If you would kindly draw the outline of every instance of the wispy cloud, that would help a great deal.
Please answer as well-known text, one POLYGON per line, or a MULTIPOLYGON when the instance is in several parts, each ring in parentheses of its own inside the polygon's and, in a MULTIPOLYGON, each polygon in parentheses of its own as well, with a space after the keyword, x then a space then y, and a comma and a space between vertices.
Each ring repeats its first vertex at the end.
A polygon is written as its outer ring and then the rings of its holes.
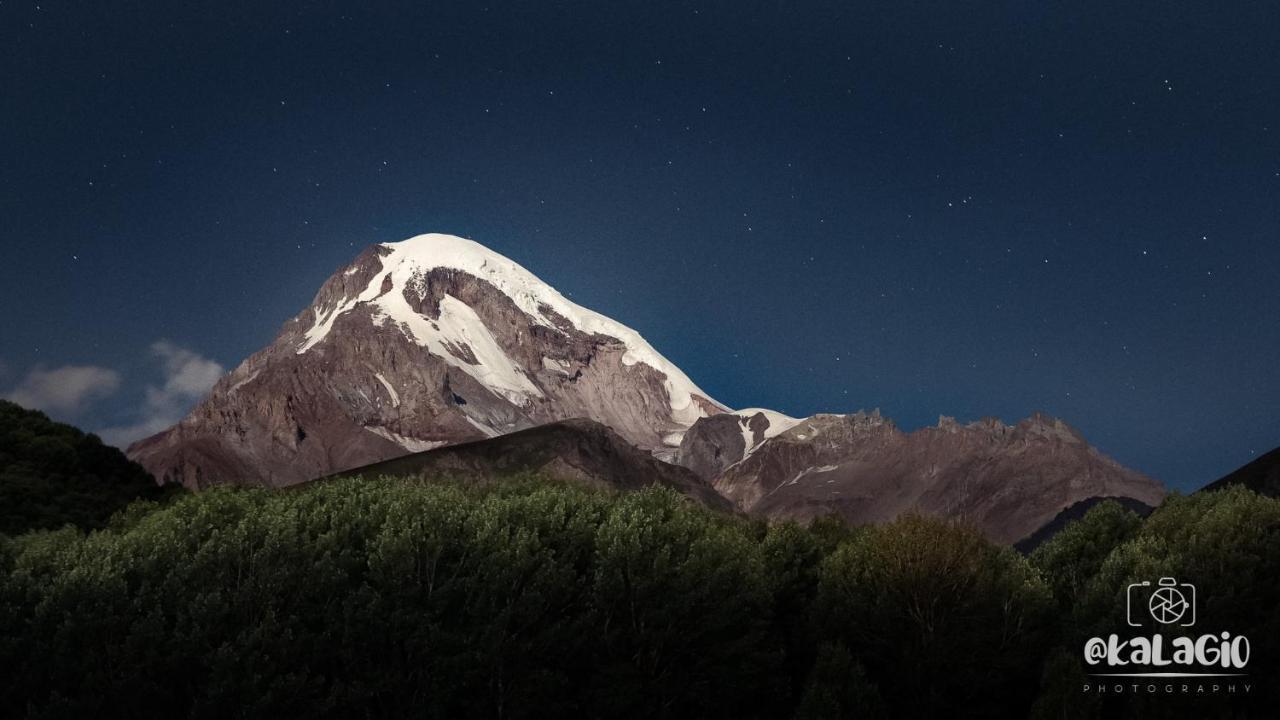
POLYGON ((151 344, 150 351, 159 360, 163 375, 163 384, 151 384, 146 387, 142 404, 136 413, 138 421, 132 424, 104 428, 97 433, 105 442, 123 448, 133 442, 165 429, 179 421, 195 402, 202 398, 226 371, 221 365, 189 349, 183 348, 164 339, 151 344))
POLYGON ((39 367, 32 369, 16 387, 4 394, 6 398, 22 406, 69 418, 77 416, 95 401, 113 395, 120 387, 120 376, 116 371, 98 366, 64 366, 51 369, 39 367))

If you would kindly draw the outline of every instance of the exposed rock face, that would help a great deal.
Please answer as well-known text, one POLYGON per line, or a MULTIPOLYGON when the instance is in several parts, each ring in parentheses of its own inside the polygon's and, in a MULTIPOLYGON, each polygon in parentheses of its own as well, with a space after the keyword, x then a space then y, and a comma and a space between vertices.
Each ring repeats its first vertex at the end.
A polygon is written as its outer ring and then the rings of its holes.
POLYGON ((729 421, 721 416, 700 421, 686 434, 677 461, 711 479, 715 488, 746 512, 771 518, 805 520, 835 511, 853 523, 884 522, 911 510, 974 522, 994 541, 1009 543, 1024 538, 1077 501, 1096 496, 1128 497, 1156 506, 1165 492, 1156 481, 1122 466, 1091 448, 1077 432, 1059 420, 1038 414, 1013 426, 989 419, 965 425, 943 417, 937 426, 905 434, 879 412, 847 415, 816 415, 764 440, 718 472, 707 475, 726 456, 733 458, 743 452, 724 427, 729 421), (720 460, 710 461, 707 447, 725 438, 720 460))
POLYGON ((717 477, 728 467, 741 461, 764 441, 783 432, 802 421, 772 411, 756 409, 748 409, 727 413, 723 413, 700 420, 696 425, 698 432, 686 433, 677 454, 677 463, 691 469, 701 477, 709 480, 717 477))
POLYGON ((444 235, 424 235, 403 242, 372 246, 326 281, 310 306, 285 325, 273 343, 238 366, 177 426, 130 446, 128 453, 161 480, 196 488, 222 483, 289 485, 350 468, 462 441, 480 439, 569 418, 587 417, 612 427, 631 444, 660 456, 673 457, 685 430, 698 418, 724 410, 630 328, 574 304, 521 267, 471 241, 444 235))
POLYGON ((616 490, 636 490, 654 484, 670 487, 713 509, 732 512, 733 506, 704 481, 688 469, 661 461, 630 444, 610 428, 590 420, 576 419, 541 426, 490 439, 460 444, 415 454, 339 473, 343 476, 379 477, 384 475, 429 478, 443 477, 472 482, 488 482, 523 472, 537 472, 560 480, 616 490))

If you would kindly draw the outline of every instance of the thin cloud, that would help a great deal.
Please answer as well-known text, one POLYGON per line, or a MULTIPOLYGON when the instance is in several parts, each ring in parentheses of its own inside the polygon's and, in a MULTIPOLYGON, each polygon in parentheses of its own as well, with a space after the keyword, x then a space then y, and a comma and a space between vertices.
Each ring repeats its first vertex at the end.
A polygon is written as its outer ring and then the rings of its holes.
POLYGON ((108 397, 116 392, 120 385, 120 376, 116 371, 98 366, 65 366, 53 369, 33 368, 17 387, 4 394, 6 398, 22 406, 65 417, 76 417, 95 401, 108 397))
POLYGON ((146 387, 142 404, 137 413, 138 421, 132 424, 105 428, 97 432, 104 442, 123 448, 136 441, 166 429, 179 421, 199 399, 203 397, 226 372, 222 365, 186 348, 182 348, 164 339, 151 344, 150 351, 159 360, 163 375, 163 384, 151 384, 146 387))
POLYGON ((193 351, 177 346, 167 340, 159 340, 151 346, 152 353, 161 359, 166 377, 163 393, 167 396, 181 399, 188 398, 200 398, 211 389, 226 371, 219 363, 201 356, 193 351))

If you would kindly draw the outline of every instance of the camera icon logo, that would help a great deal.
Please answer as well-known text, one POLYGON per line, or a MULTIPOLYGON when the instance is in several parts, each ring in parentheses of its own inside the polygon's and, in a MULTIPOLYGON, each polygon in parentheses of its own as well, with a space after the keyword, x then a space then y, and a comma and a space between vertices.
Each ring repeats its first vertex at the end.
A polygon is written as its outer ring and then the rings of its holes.
POLYGON ((1129 626, 1140 627, 1144 616, 1140 609, 1145 606, 1148 615, 1157 623, 1164 625, 1177 624, 1182 627, 1190 627, 1196 623, 1196 589, 1191 583, 1180 583, 1174 578, 1166 577, 1159 579, 1155 586, 1149 581, 1127 585, 1127 618, 1129 626), (1138 611, 1135 615, 1135 607, 1138 611))

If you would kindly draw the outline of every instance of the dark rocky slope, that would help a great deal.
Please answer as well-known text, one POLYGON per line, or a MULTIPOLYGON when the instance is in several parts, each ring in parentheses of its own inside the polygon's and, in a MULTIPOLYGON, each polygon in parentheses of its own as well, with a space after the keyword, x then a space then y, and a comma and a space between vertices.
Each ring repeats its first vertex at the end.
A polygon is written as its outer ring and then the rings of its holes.
POLYGON ((1271 497, 1280 497, 1280 448, 1276 448, 1242 467, 1204 487, 1201 491, 1212 491, 1222 489, 1232 485, 1241 485, 1257 493, 1271 497))
POLYGON ((1092 497, 1075 503, 1062 511, 1046 524, 1014 544, 1014 548, 1025 554, 1029 554, 1063 530, 1067 525, 1081 519, 1093 508, 1099 504, 1109 500, 1117 502, 1125 508, 1145 517, 1153 511, 1154 507, 1132 498, 1122 497, 1092 497))
POLYGON ((610 428, 590 420, 572 419, 515 432, 501 437, 465 443, 414 454, 350 470, 333 476, 449 478, 473 482, 488 482, 523 473, 536 473, 560 480, 616 490, 635 490, 654 484, 670 487, 713 509, 732 512, 732 505, 695 474, 685 468, 664 462, 633 446, 610 428))

